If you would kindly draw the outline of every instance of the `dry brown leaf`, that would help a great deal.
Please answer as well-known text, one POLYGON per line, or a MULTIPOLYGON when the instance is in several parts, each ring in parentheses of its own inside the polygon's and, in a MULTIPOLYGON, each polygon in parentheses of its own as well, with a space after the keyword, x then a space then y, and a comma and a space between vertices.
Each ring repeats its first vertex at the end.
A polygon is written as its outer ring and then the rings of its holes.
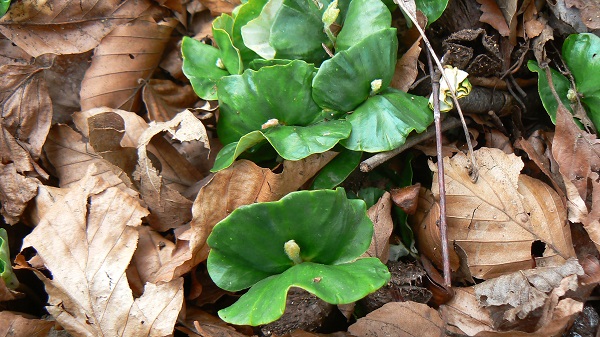
POLYGON ((186 312, 185 323, 191 328, 184 328, 178 327, 177 329, 188 334, 188 336, 197 336, 201 337, 208 336, 231 337, 245 337, 246 335, 239 333, 232 327, 228 325, 221 319, 201 310, 195 308, 191 308, 186 312), (191 329, 192 326, 194 330, 191 329))
POLYGON ((177 20, 170 18, 165 21, 157 23, 150 17, 142 17, 129 24, 117 27, 104 38, 96 50, 90 67, 87 71, 81 84, 80 101, 82 110, 105 106, 132 111, 138 111, 142 87, 152 74, 158 65, 172 31, 177 24, 177 20))
POLYGON ((125 123, 122 117, 117 114, 110 112, 97 114, 88 118, 89 132, 88 138, 90 144, 97 154, 112 164, 118 167, 124 172, 130 176, 134 172, 137 161, 137 150, 133 147, 121 147, 121 142, 125 132, 125 123))
POLYGON ((501 10, 495 0, 477 0, 477 3, 481 4, 480 10, 483 12, 480 18, 481 22, 490 24, 494 28, 498 31, 501 35, 506 37, 510 35, 511 31, 503 14, 501 10))
POLYGON ((217 16, 224 13, 230 14, 237 5, 241 4, 240 0, 199 0, 204 6, 208 8, 213 16, 217 16))
POLYGON ((514 153, 514 150, 512 146, 511 141, 505 134, 496 129, 489 129, 484 133, 486 147, 496 148, 500 149, 507 154, 514 153))
POLYGON ((0 311, 0 336, 5 337, 13 337, 11 336, 20 337, 44 337, 48 336, 48 333, 54 325, 54 321, 49 321, 26 317, 25 315, 8 311, 0 311))
POLYGON ((34 58, 32 57, 23 50, 14 44, 7 38, 0 34, 0 66, 9 65, 25 65, 33 63, 34 58))
MULTIPOLYGON (((16 300, 20 298, 25 297, 25 294, 16 291, 7 287, 5 282, 3 278, 0 278, 0 302, 16 300)), ((2 311, 0 309, 0 315, 2 311)), ((1 318, 0 321, 1 323, 1 318)), ((1 324, 0 327, 2 326, 1 324)))
POLYGON ((424 304, 408 301, 410 302, 391 302, 361 318, 347 329, 353 335, 359 337, 382 337, 391 336, 404 337, 413 336, 417 337, 424 336, 445 336, 445 325, 439 314, 433 309, 424 304))
POLYGON ((75 54, 84 52, 92 49, 98 45, 101 39, 115 27, 126 23, 137 17, 152 6, 152 2, 148 0, 110 0, 101 2, 88 0, 77 1, 65 0, 50 0, 46 1, 28 0, 13 2, 7 14, 0 18, 0 32, 32 56, 37 57, 43 54, 75 54))
POLYGON ((175 322, 183 301, 183 280, 179 279, 163 284, 146 284, 144 294, 135 300, 129 287, 125 271, 134 252, 138 238, 137 227, 141 225, 141 218, 149 214, 135 199, 95 177, 89 175, 77 184, 70 187, 59 200, 42 215, 40 221, 31 233, 24 239, 23 248, 33 247, 52 276, 50 280, 35 269, 36 275, 44 282, 49 297, 47 311, 73 336, 162 336, 172 333, 175 322))
MULTIPOLYGON (((470 162, 466 155, 459 153, 451 158, 444 158, 446 183, 448 235, 450 241, 461 248, 465 252, 470 272, 474 277, 487 279, 519 270, 531 268, 534 264, 531 247, 535 240, 543 241, 547 245, 543 257, 534 260, 544 266, 561 264, 570 257, 575 256, 570 237, 569 227, 566 223, 564 207, 557 194, 543 183, 519 174, 523 166, 522 160, 513 154, 508 155, 498 149, 482 148, 474 152, 479 168, 479 179, 475 184, 470 179, 468 169, 470 162)), ((437 184, 433 185, 433 194, 437 195, 437 184)))
POLYGON ((192 210, 193 218, 191 224, 191 228, 178 237, 177 248, 174 255, 167 265, 162 268, 156 280, 167 281, 188 272, 193 267, 207 258, 209 249, 205 241, 215 225, 238 207, 257 202, 276 201, 286 194, 296 190, 307 181, 336 155, 333 151, 321 154, 316 154, 302 160, 293 162, 285 161, 283 172, 279 174, 273 173, 270 169, 262 168, 247 160, 239 160, 227 169, 217 172, 208 183, 199 192, 194 202, 192 210))
POLYGON ((545 28, 546 24, 545 20, 538 20, 538 12, 535 1, 529 1, 524 11, 523 16, 523 25, 524 35, 526 39, 534 38, 540 35, 545 28))
POLYGON ((421 187, 420 183, 418 183, 413 185, 391 190, 390 192, 393 203, 398 207, 399 207, 406 213, 411 215, 415 213, 417 209, 418 205, 418 198, 421 187))
POLYGON ((565 186, 567 199, 567 206, 569 213, 569 220, 573 222, 581 222, 599 251, 600 249, 600 142, 595 136, 580 129, 574 122, 572 116, 561 103, 557 110, 556 129, 552 144, 552 153, 559 166, 559 170, 563 178, 565 186))
POLYGON ((188 108, 193 107, 198 100, 197 96, 190 85, 180 86, 169 80, 152 79, 144 86, 143 93, 143 99, 148 111, 148 118, 150 121, 163 122, 170 120, 178 113, 188 108))
POLYGON ((376 257, 380 259, 383 264, 387 263, 389 258, 389 239, 392 233, 394 226, 391 214, 392 204, 391 197, 389 192, 385 192, 383 196, 379 199, 377 203, 368 209, 367 214, 373 223, 374 227, 374 231, 371 243, 368 249, 362 256, 365 257, 376 257))
MULTIPOLYGON (((138 140, 138 164, 133 175, 135 180, 139 182, 139 188, 142 198, 148 205, 151 213, 148 219, 152 227, 158 231, 163 231, 181 226, 192 219, 192 201, 181 195, 179 191, 170 186, 164 184, 161 175, 152 162, 148 155, 147 146, 155 136, 163 132, 169 132, 173 139, 183 142, 190 141, 201 141, 206 148, 210 148, 206 131, 203 125, 188 109, 175 116, 171 121, 151 124, 138 140)), ((188 163, 182 156, 178 155, 175 159, 188 163)), ((198 171, 196 180, 200 180, 201 176, 198 171)), ((176 165, 177 161, 170 161, 170 165, 176 165)), ((156 140, 165 140, 161 136, 156 140)))
POLYGON ((397 61, 394 74, 390 86, 399 90, 407 92, 416 79, 418 74, 418 60, 421 50, 420 44, 421 40, 420 36, 402 57, 397 61))
POLYGON ((570 7, 574 7, 578 8, 581 14, 581 18, 583 23, 591 30, 600 29, 600 3, 595 0, 565 0, 566 6, 570 7))
POLYGON ((37 193, 38 180, 34 178, 28 177, 17 172, 15 165, 12 163, 6 165, 0 164, 0 199, 2 206, 0 211, 6 223, 12 225, 18 222, 19 218, 23 213, 29 201, 35 197, 37 193))

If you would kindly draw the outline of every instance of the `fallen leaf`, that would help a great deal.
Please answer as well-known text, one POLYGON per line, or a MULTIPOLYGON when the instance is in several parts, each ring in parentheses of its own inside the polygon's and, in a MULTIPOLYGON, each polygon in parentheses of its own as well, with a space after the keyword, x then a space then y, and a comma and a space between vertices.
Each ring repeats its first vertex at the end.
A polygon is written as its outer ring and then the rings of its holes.
MULTIPOLYGON (((8 288, 3 278, 0 278, 0 302, 8 301, 12 301, 26 296, 24 294, 8 288)), ((0 322, 2 322, 2 320, 0 317, 0 322)), ((1 330, 1 326, 3 325, 0 325, 0 332, 1 330)), ((3 311, 0 311, 0 316, 2 312, 3 311)), ((2 336, 1 332, 0 336, 2 336)))
POLYGON ((53 321, 42 320, 33 318, 29 318, 25 315, 9 311, 0 311, 0 336, 5 336, 7 337, 12 336, 43 337, 48 336, 48 333, 54 325, 53 321))
POLYGON ((540 35, 545 28, 546 24, 545 20, 538 20, 538 12, 535 1, 529 1, 526 7, 523 11, 523 25, 524 35, 526 39, 531 39, 536 37, 540 35))
POLYGON ((185 320, 186 324, 189 328, 178 327, 177 330, 184 332, 193 337, 197 336, 201 337, 208 336, 231 337, 245 337, 246 335, 238 332, 219 318, 212 315, 202 310, 191 308, 186 314, 185 320), (190 329, 194 326, 194 330, 190 329))
POLYGON ((421 187, 420 183, 418 183, 413 185, 391 190, 390 192, 393 203, 398 207, 399 207, 406 213, 411 215, 415 213, 417 209, 418 205, 418 198, 421 187))
POLYGON ((0 211, 6 223, 11 225, 16 224, 27 206, 28 202, 36 196, 38 183, 37 179, 28 177, 17 172, 15 165, 11 163, 7 165, 0 164, 0 200, 2 204, 0 211))
POLYGON ((421 40, 420 36, 413 44, 396 63, 395 70, 390 86, 391 87, 407 92, 410 88, 416 79, 418 74, 418 67, 419 57, 421 50, 420 44, 421 40))
POLYGON ((83 53, 96 47, 102 38, 117 26, 124 24, 137 17, 152 6, 152 2, 147 0, 111 0, 102 2, 85 0, 80 1, 58 0, 39 1, 35 0, 14 1, 9 11, 0 20, 0 32, 33 57, 37 57, 43 54, 72 54, 83 53))
POLYGON ((566 6, 571 7, 575 7, 580 10, 581 15, 581 19, 584 24, 591 30, 600 29, 600 20, 598 19, 600 16, 600 3, 594 0, 565 0, 566 6))
POLYGON ((82 110, 105 106, 132 111, 138 111, 142 87, 147 82, 159 63, 165 47, 174 28, 177 24, 177 20, 170 18, 165 21, 157 23, 150 17, 142 17, 129 24, 117 27, 104 38, 96 49, 92 62, 81 83, 80 101, 82 110))
POLYGON ((493 28, 497 30, 501 35, 506 37, 509 36, 511 31, 503 14, 499 6, 495 0, 476 0, 481 5, 480 9, 482 12, 480 19, 481 22, 490 24, 493 28))
POLYGON ((165 122, 174 118, 176 114, 188 108, 193 107, 195 103, 199 100, 197 96, 190 85, 180 86, 169 80, 150 79, 145 85, 143 91, 143 99, 148 111, 148 118, 150 121, 165 122))
POLYGON ((489 129, 484 133, 486 147, 489 147, 501 149, 506 154, 514 153, 514 150, 512 146, 511 141, 505 134, 496 129, 489 129))
POLYGON ((183 279, 177 279, 167 283, 158 284, 146 283, 143 296, 134 299, 126 277, 125 271, 134 252, 138 238, 137 227, 141 225, 141 218, 148 214, 147 210, 141 207, 136 200, 98 178, 89 175, 78 184, 71 186, 60 200, 43 215, 34 230, 24 239, 23 248, 33 247, 52 276, 51 280, 35 269, 35 273, 44 283, 49 296, 47 311, 73 336, 163 336, 172 333, 175 322, 183 301, 183 279))
POLYGON ((215 225, 238 207, 257 202, 276 201, 286 194, 296 190, 312 177, 337 154, 332 152, 327 152, 322 154, 316 154, 299 161, 284 161, 282 173, 277 174, 266 168, 261 168, 252 162, 245 160, 236 161, 232 166, 215 174, 210 181, 199 192, 193 204, 192 211, 193 217, 191 223, 191 228, 178 237, 177 247, 173 256, 167 265, 163 266, 157 280, 166 281, 185 274, 193 267, 207 258, 209 249, 205 241, 215 225))
POLYGON ((438 313, 433 309, 424 304, 413 302, 391 302, 361 318, 355 323, 348 328, 348 332, 357 337, 416 336, 445 336, 445 331, 444 322, 438 313))
POLYGON ((231 13, 233 9, 241 3, 239 0, 199 0, 202 4, 209 9, 212 16, 217 16, 224 13, 229 14, 231 13))
POLYGON ((392 202, 391 197, 389 192, 385 192, 383 196, 379 199, 377 203, 368 209, 367 214, 373 223, 374 227, 374 231, 371 243, 368 249, 362 256, 365 257, 376 257, 380 259, 383 264, 387 263, 389 258, 389 239, 392 233, 394 226, 391 214, 392 202))
POLYGON ((0 34, 0 66, 9 65, 25 65, 33 63, 34 58, 32 57, 23 50, 17 46, 4 36, 0 34))
MULTIPOLYGON (((534 264, 531 246, 536 241, 541 241, 547 245, 543 257, 535 258, 535 262, 545 266, 561 264, 569 258, 575 255, 570 238, 570 229, 566 221, 564 207, 557 193, 540 181, 518 174, 523 166, 522 160, 513 154, 508 155, 498 149, 482 148, 474 152, 479 168, 479 178, 475 184, 470 179, 468 169, 470 162, 466 155, 459 153, 451 158, 444 158, 446 182, 447 217, 449 241, 460 247, 465 252, 470 272, 474 277, 487 279, 519 270, 531 268, 534 264)), ((434 196, 438 193, 436 183, 432 187, 434 196)), ((439 265, 440 261, 432 260, 439 265)), ((437 171, 436 166, 431 169, 437 171)), ((429 222, 430 226, 436 222, 429 222)), ((436 173, 433 180, 437 179, 436 173)))

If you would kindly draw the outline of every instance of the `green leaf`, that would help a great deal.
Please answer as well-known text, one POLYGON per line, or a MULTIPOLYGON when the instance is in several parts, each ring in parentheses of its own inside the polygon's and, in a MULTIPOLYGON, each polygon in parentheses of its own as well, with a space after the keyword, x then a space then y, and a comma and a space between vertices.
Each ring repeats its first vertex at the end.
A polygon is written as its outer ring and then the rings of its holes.
POLYGON ((9 246, 8 245, 8 239, 6 230, 4 228, 0 228, 0 276, 4 281, 4 282, 9 289, 15 289, 19 286, 19 282, 16 277, 12 270, 11 263, 9 246))
POLYGON ((282 273, 295 264, 288 258, 284 250, 284 244, 292 239, 300 246, 300 256, 304 261, 329 265, 338 265, 353 261, 366 251, 370 244, 373 231, 373 226, 366 214, 366 206, 362 200, 348 200, 343 189, 331 190, 303 191, 290 193, 279 201, 255 204, 239 207, 215 226, 207 241, 211 248, 207 264, 210 275, 217 286, 229 291, 236 291, 248 288, 264 278, 282 273))
POLYGON ((7 12, 11 2, 10 0, 0 0, 0 17, 2 16, 7 12))
POLYGON ((324 62, 319 69, 313 81, 313 97, 319 106, 325 109, 346 112, 353 110, 368 98, 371 92, 371 83, 375 80, 381 80, 381 91, 389 86, 395 69, 398 44, 396 29, 390 28, 372 34, 347 50, 339 52, 332 58, 324 62))
POLYGON ((358 191, 357 196, 359 198, 365 201, 367 208, 369 208, 376 204, 379 199, 384 195, 386 191, 375 187, 366 187, 368 188, 363 188, 358 191))
POLYGON ((322 153, 334 147, 340 140, 348 137, 351 130, 350 124, 345 121, 329 121, 305 127, 297 126, 277 126, 269 128, 264 131, 253 131, 241 137, 239 141, 226 145, 218 154, 213 168, 211 171, 215 172, 229 167, 238 156, 245 151, 266 140, 270 143, 280 156, 287 160, 299 160, 316 153, 322 153))
POLYGON ((238 9, 234 19, 234 22, 232 34, 233 45, 239 50, 244 66, 247 66, 249 62, 260 57, 256 53, 247 47, 244 43, 241 30, 246 24, 257 17, 258 17, 268 0, 250 0, 241 6, 237 7, 238 9))
MULTIPOLYGON (((530 60, 527 64, 529 70, 538 73, 538 90, 543 105, 554 124, 556 123, 556 113, 558 106, 558 104, 551 90, 546 76, 546 72, 541 68, 539 66, 536 61, 530 60)), ((557 93, 563 104, 568 110, 572 112, 571 106, 567 96, 568 91, 570 87, 570 81, 563 75, 554 69, 550 68, 551 75, 555 90, 557 93)))
POLYGON ((415 0, 416 8, 421 11, 427 18, 427 26, 439 19, 446 8, 449 0, 415 0))
POLYGON ((589 33, 583 34, 574 34, 569 36, 563 44, 562 53, 566 63, 570 70, 575 80, 577 92, 581 95, 581 101, 589 108, 588 115, 598 131, 600 128, 600 37, 589 33))
POLYGON ((323 168, 315 178, 310 189, 333 189, 343 182, 359 165, 362 157, 362 152, 358 152, 344 149, 332 160, 323 168))
POLYGON ((280 125, 297 125, 301 126, 308 125, 320 114, 321 110, 312 99, 311 90, 311 83, 316 69, 304 61, 296 60, 286 65, 279 65, 263 67, 257 71, 247 69, 242 75, 235 75, 224 77, 218 84, 220 111, 219 122, 217 126, 218 135, 223 144, 227 144, 237 141, 244 135, 252 131, 260 130, 263 124, 272 119, 277 119, 280 125))
POLYGON ((249 48, 265 59, 302 59, 308 62, 319 64, 328 57, 321 44, 330 44, 328 39, 322 28, 321 17, 324 10, 318 8, 312 0, 269 0, 263 8, 259 16, 249 22, 241 28, 244 44, 249 48))
POLYGON ((352 0, 349 6, 347 15, 342 29, 339 33, 337 37, 335 46, 336 52, 348 49, 356 44, 368 36, 377 32, 391 27, 392 16, 390 12, 384 3, 379 0, 352 0))
POLYGON ((282 315, 285 309, 287 291, 292 287, 298 287, 306 290, 327 302, 333 304, 345 304, 354 302, 373 292, 388 282, 390 275, 387 267, 376 258, 364 258, 351 263, 331 266, 307 262, 292 267, 281 274, 264 279, 256 284, 233 305, 218 312, 219 316, 228 323, 239 325, 262 325, 276 320, 282 315))
POLYGON ((433 120, 432 112, 427 106, 428 102, 426 98, 409 94, 393 89, 388 89, 382 94, 371 97, 346 118, 352 125, 352 130, 350 137, 340 142, 346 148, 356 151, 375 152, 388 151, 396 148, 403 144, 411 131, 423 132, 433 120))
POLYGON ((269 60, 261 59, 255 59, 249 63, 249 68, 256 71, 263 67, 269 66, 282 65, 286 65, 293 61, 292 60, 282 59, 273 59, 269 60))
POLYGON ((241 74, 243 70, 243 66, 239 50, 234 46, 231 35, 233 30, 234 19, 225 13, 214 20, 212 26, 213 36, 221 52, 221 58, 224 65, 231 74, 241 74))
POLYGON ((194 39, 185 36, 182 41, 182 48, 183 64, 182 69, 184 74, 190 81, 194 90, 199 97, 206 100, 217 100, 217 84, 218 80, 225 76, 229 75, 228 71, 218 67, 217 63, 221 56, 221 52, 217 49, 194 39))

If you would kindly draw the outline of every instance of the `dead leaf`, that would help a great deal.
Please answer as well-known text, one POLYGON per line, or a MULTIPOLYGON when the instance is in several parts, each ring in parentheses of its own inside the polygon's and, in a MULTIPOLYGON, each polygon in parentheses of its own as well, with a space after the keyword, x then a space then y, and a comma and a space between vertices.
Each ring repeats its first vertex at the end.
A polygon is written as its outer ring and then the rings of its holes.
POLYGON ((224 13, 230 14, 235 7, 241 3, 239 0, 198 0, 210 10, 212 16, 217 16, 224 13))
POLYGON ((11 163, 7 165, 0 164, 0 200, 2 204, 0 212, 7 224, 11 225, 16 224, 27 206, 28 202, 36 196, 37 192, 38 180, 18 173, 14 164, 11 163))
POLYGON ((512 146, 511 141, 505 134, 496 129, 489 129, 484 133, 485 139, 485 143, 486 147, 489 147, 501 149, 506 154, 514 153, 514 150, 512 146))
POLYGON ((192 108, 198 100, 197 96, 190 85, 180 86, 169 80, 152 79, 144 86, 143 93, 143 99, 148 111, 148 118, 150 121, 165 122, 174 118, 176 114, 188 108, 192 108))
POLYGON ((529 1, 523 13, 523 25, 524 35, 526 39, 535 38, 541 34, 545 27, 545 20, 538 20, 538 12, 535 1, 529 1))
MULTIPOLYGON (((522 160, 513 154, 508 155, 498 149, 488 148, 481 148, 474 153, 479 166, 479 180, 475 183, 471 182, 467 167, 471 164, 465 154, 459 153, 450 159, 444 158, 446 182, 448 237, 465 252, 470 272, 474 277, 487 279, 519 270, 531 268, 534 264, 531 247, 535 240, 543 241, 547 245, 543 257, 534 260, 545 266, 560 264, 575 255, 570 238, 569 226, 566 222, 564 206, 555 192, 543 183, 519 174, 523 166, 522 160)), ((434 195, 438 193, 436 184, 432 186, 434 195)), ((436 166, 431 169, 437 171, 436 166)), ((436 222, 429 222, 430 226, 436 222)), ((436 173, 433 180, 437 179, 436 173)))
POLYGON ((186 314, 185 321, 188 328, 177 327, 177 330, 187 333, 188 336, 199 337, 209 336, 230 337, 245 337, 246 335, 240 333, 220 319, 202 310, 195 308, 190 308, 186 314), (191 327, 195 328, 192 331, 191 327))
MULTIPOLYGON (((17 300, 17 299, 25 297, 25 294, 16 291, 8 288, 3 278, 0 278, 0 302, 10 301, 17 300)), ((0 311, 0 315, 2 313, 1 309, 0 311)), ((0 322, 2 322, 2 320, 0 317, 0 322)), ((0 330, 1 332, 1 326, 3 325, 0 325, 0 330)), ((0 337, 2 335, 0 332, 0 337)))
POLYGON ((105 106, 132 111, 138 111, 142 86, 147 82, 159 63, 165 47, 174 28, 177 24, 177 20, 170 18, 157 24, 151 17, 142 17, 129 24, 117 27, 105 37, 95 51, 91 66, 86 72, 81 84, 80 101, 82 110, 105 106))
POLYGON ((510 30, 506 20, 503 14, 495 0, 477 0, 477 3, 481 4, 480 10, 483 12, 480 18, 481 22, 490 24, 493 28, 497 30, 501 35, 506 37, 510 35, 510 30))
POLYGON ((0 18, 0 32, 33 57, 37 57, 43 54, 77 54, 90 50, 97 46, 102 38, 117 26, 124 24, 137 17, 152 6, 152 2, 147 0, 110 0, 101 2, 84 0, 80 1, 58 0, 39 1, 35 0, 24 0, 13 3, 7 14, 0 18))
POLYGON ((279 174, 273 173, 270 169, 262 168, 247 160, 236 161, 232 166, 215 174, 210 181, 199 192, 193 204, 191 228, 178 237, 177 248, 169 263, 162 268, 157 280, 166 281, 187 273, 192 267, 207 259, 209 249, 206 244, 206 240, 215 225, 238 207, 257 202, 276 201, 286 194, 298 189, 337 154, 332 152, 328 152, 321 154, 316 154, 299 161, 285 161, 283 172, 279 174))
POLYGON ((416 79, 418 74, 418 67, 419 57, 421 50, 420 44, 421 40, 420 36, 397 62, 395 67, 395 71, 390 86, 399 90, 406 92, 408 91, 416 79))
POLYGON ((9 65, 25 65, 33 63, 34 58, 32 57, 7 38, 0 34, 0 66, 9 65))
POLYGON ((389 192, 385 192, 383 196, 379 199, 377 203, 368 209, 367 214, 373 223, 374 227, 374 231, 371 243, 368 249, 362 256, 365 257, 376 257, 380 259, 383 264, 387 263, 389 258, 389 239, 392 233, 394 226, 391 214, 392 202, 391 197, 389 192))
POLYGON ((381 308, 370 313, 365 317, 361 318, 355 323, 348 328, 348 332, 357 337, 375 337, 396 336, 401 337, 416 336, 445 336, 444 322, 436 311, 424 304, 413 302, 392 302, 386 304, 381 308))
POLYGON ((582 258, 580 263, 585 273, 580 278, 582 284, 584 285, 595 284, 600 283, 600 261, 594 256, 588 254, 582 258))
POLYGON ((415 214, 418 206, 418 198, 421 187, 420 183, 418 183, 413 185, 391 190, 390 192, 393 203, 398 207, 399 207, 406 213, 410 215, 415 214))
POLYGON ((49 335, 47 334, 54 325, 54 321, 49 321, 26 317, 26 315, 8 311, 0 311, 0 336, 10 337, 9 336, 45 337, 49 335))
POLYGON ((156 285, 147 282, 143 295, 134 300, 125 275, 125 270, 134 252, 138 238, 137 228, 141 223, 141 218, 148 214, 147 210, 141 207, 136 200, 98 178, 89 175, 78 184, 71 186, 59 201, 44 214, 35 228, 24 240, 23 247, 34 247, 52 276, 51 280, 35 269, 36 274, 45 284, 49 297, 47 311, 71 334, 77 336, 163 336, 171 333, 183 301, 183 279, 156 285))
POLYGON ((566 6, 571 7, 575 7, 580 10, 581 15, 581 19, 584 24, 591 30, 600 29, 600 19, 599 21, 600 13, 600 3, 594 0, 565 0, 566 6))

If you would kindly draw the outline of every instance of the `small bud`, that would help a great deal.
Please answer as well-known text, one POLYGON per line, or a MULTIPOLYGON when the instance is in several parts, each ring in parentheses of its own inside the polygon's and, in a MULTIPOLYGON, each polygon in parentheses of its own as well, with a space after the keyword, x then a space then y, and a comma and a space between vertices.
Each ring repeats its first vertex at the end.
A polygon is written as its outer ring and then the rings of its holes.
POLYGON ((221 69, 225 69, 225 66, 221 58, 218 58, 216 62, 216 66, 221 69))
POLYGON ((338 5, 338 0, 334 0, 334 1, 330 3, 326 10, 324 12, 322 18, 322 22, 324 23, 325 27, 328 27, 333 24, 336 20, 340 12, 339 8, 337 7, 338 5))
POLYGON ((293 240, 288 240, 284 245, 284 250, 289 259, 293 261, 295 265, 296 264, 301 264, 303 261, 300 256, 300 248, 297 243, 293 240))
POLYGON ((264 130, 268 128, 280 125, 278 119, 269 119, 268 121, 263 124, 262 123, 261 129, 264 130))
POLYGON ((570 102, 575 103, 577 100, 577 92, 571 88, 570 87, 567 93, 567 97, 570 102))
POLYGON ((371 88, 371 92, 370 95, 372 96, 376 94, 381 90, 382 84, 382 79, 375 79, 377 80, 373 80, 370 84, 371 88))

